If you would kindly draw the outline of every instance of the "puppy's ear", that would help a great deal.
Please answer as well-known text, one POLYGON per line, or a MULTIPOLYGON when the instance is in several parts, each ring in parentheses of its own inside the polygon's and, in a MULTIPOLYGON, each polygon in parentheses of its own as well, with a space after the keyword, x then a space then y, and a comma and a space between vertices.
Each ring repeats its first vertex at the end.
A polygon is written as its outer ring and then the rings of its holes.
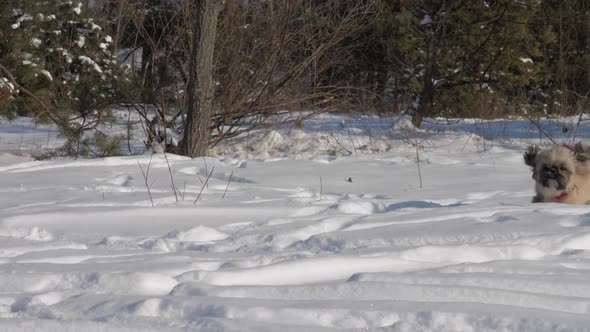
POLYGON ((530 145, 527 149, 523 155, 525 164, 532 167, 533 168, 535 168, 536 164, 535 160, 539 152, 539 148, 535 145, 530 145))
POLYGON ((574 149, 574 154, 577 161, 581 162, 585 162, 589 160, 590 160, 590 147, 585 145, 580 142, 579 142, 575 144, 574 149))

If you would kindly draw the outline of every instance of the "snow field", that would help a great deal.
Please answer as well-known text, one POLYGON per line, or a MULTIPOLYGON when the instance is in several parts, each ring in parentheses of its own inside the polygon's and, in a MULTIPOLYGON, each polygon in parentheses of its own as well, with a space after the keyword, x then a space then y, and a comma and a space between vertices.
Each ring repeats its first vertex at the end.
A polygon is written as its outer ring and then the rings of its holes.
MULTIPOLYGON (((418 133, 430 136, 420 152, 423 188, 419 188, 414 147, 408 143, 400 123, 381 126, 394 129, 382 141, 383 150, 360 149, 346 156, 318 153, 332 148, 313 144, 327 127, 343 137, 348 131, 328 117, 328 122, 313 122, 297 135, 287 131, 268 132, 219 148, 217 157, 192 159, 169 155, 170 171, 163 154, 153 155, 148 182, 155 207, 151 205, 139 165, 150 164, 149 155, 88 160, 61 159, 41 161, 6 153, 0 157, 0 330, 87 331, 330 331, 355 330, 400 331, 590 331, 590 211, 588 207, 529 203, 534 191, 529 169, 522 162, 521 150, 533 140, 514 122, 505 123, 511 136, 482 150, 483 138, 475 139, 467 121, 443 132, 434 128, 418 133), (178 200, 172 192, 169 171, 173 174, 178 200), (203 182, 214 167, 208 186, 203 182)), ((349 141, 364 142, 375 141, 362 127, 373 123, 371 118, 361 118, 349 141)), ((14 146, 0 142, 9 153, 14 146)))

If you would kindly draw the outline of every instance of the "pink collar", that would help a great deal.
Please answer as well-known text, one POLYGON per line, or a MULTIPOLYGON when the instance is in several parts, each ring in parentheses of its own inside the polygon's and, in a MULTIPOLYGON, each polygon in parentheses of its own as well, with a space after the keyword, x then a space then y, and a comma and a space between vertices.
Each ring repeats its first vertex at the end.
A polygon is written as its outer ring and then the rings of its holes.
POLYGON ((569 195, 568 194, 568 193, 564 191, 558 194, 559 195, 554 196, 554 198, 556 201, 560 201, 569 195))

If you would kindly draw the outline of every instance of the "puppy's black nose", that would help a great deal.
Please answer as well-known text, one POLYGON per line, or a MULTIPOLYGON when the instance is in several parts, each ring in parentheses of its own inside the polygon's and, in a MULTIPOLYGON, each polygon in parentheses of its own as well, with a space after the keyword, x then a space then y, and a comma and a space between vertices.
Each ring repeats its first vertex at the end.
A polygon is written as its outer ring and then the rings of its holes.
POLYGON ((548 168, 546 171, 547 176, 554 178, 558 173, 558 171, 556 167, 550 167, 552 168, 548 168))

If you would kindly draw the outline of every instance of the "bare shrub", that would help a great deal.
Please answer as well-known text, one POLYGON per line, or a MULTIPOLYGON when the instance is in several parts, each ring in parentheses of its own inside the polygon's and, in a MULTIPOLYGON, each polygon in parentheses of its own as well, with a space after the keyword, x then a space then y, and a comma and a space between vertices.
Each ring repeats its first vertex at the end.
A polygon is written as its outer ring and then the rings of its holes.
MULTIPOLYGON (((351 100, 356 87, 342 74, 355 57, 353 50, 362 40, 362 33, 368 29, 374 16, 379 10, 379 0, 368 0, 349 2, 335 1, 274 0, 270 1, 226 1, 219 15, 215 51, 215 81, 214 113, 211 119, 210 146, 214 146, 223 140, 253 130, 298 123, 317 114, 342 108, 351 100)), ((146 144, 163 143, 169 146, 168 151, 174 151, 169 134, 181 135, 186 119, 184 98, 188 80, 192 0, 178 0, 173 6, 166 2, 135 0, 111 8, 125 17, 119 18, 115 30, 121 47, 131 49, 128 57, 137 56, 141 58, 140 65, 136 67, 136 82, 141 85, 141 100, 155 106, 152 110, 142 107, 135 108, 143 119, 146 132, 146 144)))

